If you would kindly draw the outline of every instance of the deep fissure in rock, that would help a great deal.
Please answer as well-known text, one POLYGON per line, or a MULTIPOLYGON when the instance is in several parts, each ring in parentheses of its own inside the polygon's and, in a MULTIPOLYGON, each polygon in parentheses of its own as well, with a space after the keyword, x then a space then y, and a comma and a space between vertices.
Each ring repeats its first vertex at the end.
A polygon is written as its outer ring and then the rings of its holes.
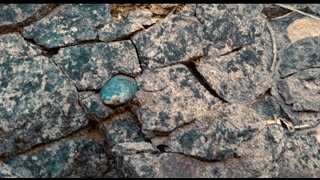
POLYGON ((8 25, 0 26, 0 35, 14 32, 21 32, 22 28, 31 24, 43 18, 48 15, 55 9, 59 6, 61 6, 58 4, 49 4, 41 8, 30 17, 26 18, 24 21, 13 24, 8 25))
POLYGON ((182 63, 190 70, 190 71, 196 78, 200 83, 201 85, 205 87, 208 92, 209 90, 209 93, 220 100, 224 103, 230 103, 227 101, 222 97, 218 94, 216 90, 212 89, 207 81, 201 74, 197 69, 195 63, 191 61, 190 61, 182 63))

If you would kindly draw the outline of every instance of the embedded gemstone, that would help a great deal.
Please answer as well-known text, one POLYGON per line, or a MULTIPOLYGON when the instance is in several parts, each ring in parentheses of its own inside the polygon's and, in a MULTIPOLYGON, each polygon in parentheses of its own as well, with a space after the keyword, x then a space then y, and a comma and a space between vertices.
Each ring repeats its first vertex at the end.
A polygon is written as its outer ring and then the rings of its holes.
POLYGON ((130 77, 123 75, 116 75, 113 77, 105 84, 100 93, 100 96, 105 104, 114 106, 122 104, 127 102, 131 100, 135 95, 138 90, 138 87, 134 79, 130 77))

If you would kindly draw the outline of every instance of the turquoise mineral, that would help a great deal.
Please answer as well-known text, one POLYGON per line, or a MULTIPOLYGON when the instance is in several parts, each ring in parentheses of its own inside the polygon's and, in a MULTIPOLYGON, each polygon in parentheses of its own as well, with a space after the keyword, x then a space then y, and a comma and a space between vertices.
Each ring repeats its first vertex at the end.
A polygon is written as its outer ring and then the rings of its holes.
POLYGON ((113 106, 120 105, 129 101, 133 98, 138 90, 138 87, 134 79, 130 77, 123 75, 115 75, 105 84, 100 93, 101 98, 105 104, 113 106))

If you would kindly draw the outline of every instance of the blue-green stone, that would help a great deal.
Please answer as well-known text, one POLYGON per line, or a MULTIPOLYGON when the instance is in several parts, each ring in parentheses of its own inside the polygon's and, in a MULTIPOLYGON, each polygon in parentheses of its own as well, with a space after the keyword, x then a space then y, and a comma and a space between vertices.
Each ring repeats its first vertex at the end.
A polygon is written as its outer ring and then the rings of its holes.
POLYGON ((130 77, 123 75, 116 75, 110 79, 101 90, 100 95, 104 103, 108 105, 119 105, 127 102, 131 100, 135 95, 138 90, 138 87, 134 79, 130 77))

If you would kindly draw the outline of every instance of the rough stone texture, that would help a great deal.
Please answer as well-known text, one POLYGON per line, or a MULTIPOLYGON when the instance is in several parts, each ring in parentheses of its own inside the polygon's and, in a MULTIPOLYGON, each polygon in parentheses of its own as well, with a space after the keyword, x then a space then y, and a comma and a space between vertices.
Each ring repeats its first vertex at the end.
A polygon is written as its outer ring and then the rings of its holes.
POLYGON ((42 45, 48 48, 52 48, 69 44, 84 40, 89 40, 96 39, 98 29, 96 28, 98 25, 107 23, 110 20, 111 16, 109 12, 109 5, 93 4, 67 4, 60 7, 46 17, 29 26, 25 27, 23 33, 25 37, 34 39, 37 43, 42 45))
POLYGON ((14 170, 14 172, 19 172, 21 177, 36 178, 59 177, 104 177, 104 176, 108 169, 108 160, 102 143, 97 140, 88 137, 86 138, 80 138, 73 140, 64 140, 46 148, 37 150, 33 152, 4 159, 4 162, 14 170))
POLYGON ((104 135, 105 140, 107 141, 111 148, 119 143, 132 142, 143 142, 144 140, 144 136, 139 126, 135 123, 133 114, 128 113, 122 113, 124 114, 119 114, 119 115, 112 118, 108 121, 103 123, 103 124, 100 128, 104 135))
POLYGON ((320 134, 314 130, 310 130, 302 133, 289 134, 285 144, 285 151, 279 160, 279 165, 277 168, 278 173, 278 177, 320 177, 320 141, 316 139, 315 135, 320 134))
MULTIPOLYGON (((320 82, 319 49, 320 27, 317 19, 270 4, 80 4, 40 5, 10 5, 0 5, 0 94, 0 177, 157 177, 266 177, 270 178, 285 177, 320 177, 320 124, 319 88, 320 82), (113 77, 127 75, 139 85, 125 103, 106 105, 100 95, 111 91, 116 94, 120 92, 118 86, 104 86, 113 77), (294 132, 289 131, 287 124, 294 126, 294 132)), ((286 5, 320 17, 317 4, 288 4, 286 5)))
POLYGON ((54 65, 49 59, 41 55, 39 50, 31 44, 23 40, 19 34, 9 34, 0 36, 0 108, 0 142, 0 155, 16 153, 28 149, 37 144, 44 143, 67 135, 87 124, 87 121, 83 115, 80 107, 77 102, 77 91, 68 78, 62 74, 59 68, 54 65))
POLYGON ((251 107, 258 113, 261 118, 266 120, 268 119, 272 119, 275 117, 273 116, 279 117, 281 114, 281 110, 280 106, 274 97, 273 97, 269 95, 266 95, 258 99, 252 103, 251 107))
POLYGON ((79 90, 88 90, 92 89, 94 90, 101 89, 110 78, 114 75, 120 73, 124 74, 135 75, 141 71, 139 65, 139 61, 135 49, 131 41, 119 41, 121 42, 105 43, 100 43, 86 44, 82 45, 63 48, 52 59, 73 81, 79 90))
POLYGON ((318 69, 307 69, 309 70, 304 70, 297 73, 285 79, 280 81, 278 85, 279 91, 282 96, 285 100, 286 104, 291 105, 294 111, 312 111, 316 112, 320 111, 319 100, 319 91, 318 89, 320 81, 320 73, 318 69))
MULTIPOLYGON (((305 118, 297 116, 295 119, 295 124, 305 124, 314 125, 319 122, 320 115, 319 110, 320 112, 319 101, 319 90, 318 90, 320 78, 319 69, 308 69, 299 72, 282 80, 278 81, 278 89, 280 94, 283 98, 285 102, 293 111, 302 113, 307 112, 309 115, 309 117, 305 118)), ((293 115, 295 114, 290 113, 293 115)))
POLYGON ((277 82, 275 86, 276 90, 279 95, 278 99, 279 103, 286 114, 292 121, 294 125, 305 125, 314 126, 319 123, 320 113, 318 112, 316 103, 317 99, 317 82, 317 69, 320 65, 316 59, 319 57, 318 47, 320 34, 317 35, 317 25, 303 26, 304 22, 309 22, 311 19, 299 14, 294 13, 288 16, 271 22, 275 35, 277 47, 277 61, 279 64, 278 70, 280 79, 277 82), (302 25, 290 29, 291 25, 299 23, 302 25))
POLYGON ((202 26, 195 17, 190 17, 182 14, 178 14, 167 17, 161 22, 155 25, 143 32, 131 37, 138 50, 142 63, 149 68, 163 67, 163 66, 185 61, 198 57, 203 55, 203 46, 201 42, 202 34, 202 26))
POLYGON ((165 68, 148 71, 145 71, 141 76, 137 77, 137 82, 140 90, 136 95, 137 99, 140 103, 140 107, 137 113, 142 124, 142 128, 144 132, 150 135, 155 132, 170 132, 182 125, 190 122, 208 113, 221 103, 218 99, 214 97, 204 88, 185 66, 181 65, 176 65, 165 68))
POLYGON ((257 97, 265 92, 271 87, 272 79, 271 67, 273 59, 270 45, 263 48, 256 46, 247 46, 237 52, 224 56, 216 57, 205 57, 201 62, 196 64, 199 71, 205 78, 213 89, 217 91, 218 95, 222 97, 228 102, 237 103, 250 104, 257 97))
POLYGON ((38 43, 48 48, 52 48, 70 45, 81 41, 90 40, 112 41, 124 38, 137 31, 144 29, 144 26, 149 26, 159 21, 159 18, 155 18, 153 12, 142 9, 136 9, 129 11, 127 16, 119 19, 119 18, 114 19, 111 15, 111 5, 105 4, 67 4, 61 6, 58 8, 48 16, 24 28, 23 33, 25 37, 34 39, 38 43))
POLYGON ((318 37, 310 38, 306 38, 298 41, 283 49, 281 56, 282 60, 281 64, 280 65, 280 69, 281 77, 285 77, 292 74, 297 73, 297 72, 305 69, 314 68, 320 68, 320 62, 318 59, 320 56, 320 36, 316 36, 318 37))
POLYGON ((273 150, 281 143, 280 141, 281 137, 275 137, 266 129, 265 124, 253 110, 246 108, 240 105, 229 105, 225 106, 222 106, 214 112, 200 119, 193 124, 177 130, 173 132, 167 137, 154 138, 152 141, 157 146, 162 145, 166 146, 165 151, 182 153, 187 155, 197 157, 201 159, 212 161, 237 157, 248 158, 252 159, 246 163, 251 163, 253 167, 262 162, 266 161, 265 163, 272 160, 272 157, 277 155, 277 150, 273 150), (271 137, 273 139, 279 138, 274 142, 269 142, 271 137))
POLYGON ((0 178, 16 178, 21 177, 21 175, 17 176, 13 169, 7 165, 0 161, 0 178))
POLYGON ((1 4, 0 7, 0 26, 14 24, 18 23, 23 21, 29 17, 31 17, 36 11, 40 9, 43 5, 39 4, 1 4))
POLYGON ((127 17, 126 17, 122 19, 116 19, 111 22, 107 23, 100 29, 99 28, 98 34, 99 40, 104 41, 110 41, 115 40, 121 38, 125 38, 129 35, 139 30, 144 29, 144 26, 149 26, 157 22, 156 21, 156 20, 152 18, 152 12, 145 10, 133 10, 128 13, 127 17))
POLYGON ((260 16, 260 13, 262 9, 262 6, 257 4, 253 5, 249 4, 248 5, 228 4, 200 4, 197 6, 196 13, 197 17, 204 26, 204 38, 203 42, 207 40, 207 50, 206 54, 215 54, 216 51, 219 54, 223 54, 232 50, 246 45, 253 44, 258 40, 261 39, 262 33, 265 28, 265 24, 263 20, 260 16), (214 52, 207 52, 212 51, 214 52))
POLYGON ((87 115, 89 115, 91 119, 97 120, 98 121, 103 120, 110 116, 113 112, 113 110, 107 106, 103 104, 103 103, 98 93, 91 93, 85 92, 84 91, 83 96, 89 96, 87 97, 83 97, 85 98, 81 99, 80 103, 84 109, 87 115))
POLYGON ((156 153, 157 151, 152 145, 152 144, 145 142, 122 142, 124 143, 119 143, 114 147, 113 147, 112 151, 115 155, 120 156, 122 156, 128 154, 146 153, 156 153))
POLYGON ((272 74, 271 67, 273 60, 272 45, 270 35, 264 21, 256 14, 262 9, 257 5, 199 5, 197 9, 197 15, 202 23, 204 24, 205 38, 210 40, 208 56, 204 57, 201 62, 196 64, 199 71, 209 83, 212 88, 216 90, 219 95, 229 102, 249 104, 259 95, 264 93, 270 87, 272 80, 272 74), (235 49, 237 51, 230 51, 235 49), (226 54, 227 51, 231 52, 226 54))

